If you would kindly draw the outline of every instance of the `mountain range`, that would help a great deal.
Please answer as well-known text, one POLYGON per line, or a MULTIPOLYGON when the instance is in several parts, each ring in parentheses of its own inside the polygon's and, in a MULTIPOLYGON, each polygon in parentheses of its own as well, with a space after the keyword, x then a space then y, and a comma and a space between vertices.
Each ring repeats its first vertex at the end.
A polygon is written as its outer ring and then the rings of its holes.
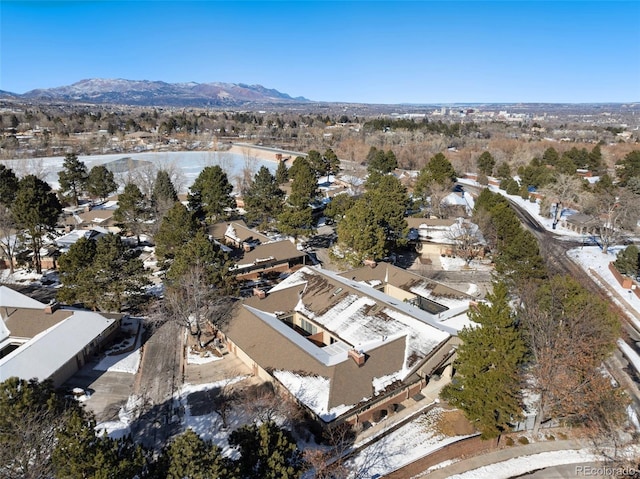
POLYGON ((216 82, 208 83, 169 83, 158 81, 115 79, 85 79, 68 86, 45 89, 35 89, 22 94, 0 91, 0 97, 33 100, 56 101, 101 104, 114 104, 144 106, 204 107, 225 106, 235 107, 254 104, 304 103, 310 101, 303 97, 293 98, 287 94, 258 85, 252 85, 216 82))

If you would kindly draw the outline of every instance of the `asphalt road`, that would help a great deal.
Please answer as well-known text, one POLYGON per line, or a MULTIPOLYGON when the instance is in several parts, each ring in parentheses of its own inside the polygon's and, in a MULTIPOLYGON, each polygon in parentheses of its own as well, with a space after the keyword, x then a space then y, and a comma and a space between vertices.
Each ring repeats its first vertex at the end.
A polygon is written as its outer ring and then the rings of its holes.
POLYGON ((179 415, 173 400, 173 395, 182 386, 182 339, 183 335, 177 322, 167 321, 155 331, 143 346, 141 363, 134 389, 134 394, 142 398, 141 413, 139 419, 132 424, 132 434, 135 440, 147 447, 160 450, 173 435, 179 431, 180 426, 179 415))

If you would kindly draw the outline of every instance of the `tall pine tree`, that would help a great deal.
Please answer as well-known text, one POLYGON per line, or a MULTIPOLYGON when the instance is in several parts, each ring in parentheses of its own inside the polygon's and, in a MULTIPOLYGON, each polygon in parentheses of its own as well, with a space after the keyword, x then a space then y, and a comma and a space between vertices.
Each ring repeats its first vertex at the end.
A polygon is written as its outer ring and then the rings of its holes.
POLYGON ((455 362, 456 376, 451 384, 447 385, 442 392, 442 397, 451 404, 463 410, 466 416, 476 427, 485 439, 495 437, 510 429, 520 418, 522 411, 519 382, 519 370, 525 359, 526 347, 521 333, 515 323, 515 318, 509 305, 508 291, 505 283, 495 283, 491 294, 487 295, 488 303, 481 303, 469 311, 469 318, 479 325, 473 328, 466 327, 458 334, 463 343, 458 350, 458 356, 455 362))
POLYGON ((109 195, 117 190, 118 186, 115 181, 113 172, 108 169, 103 165, 95 165, 89 172, 86 184, 87 192, 93 197, 103 200, 109 196, 109 195))
POLYGON ((78 196, 84 191, 88 177, 86 165, 78 159, 77 155, 71 153, 66 155, 63 165, 63 169, 58 173, 60 189, 62 196, 70 201, 73 206, 78 206, 78 196))
POLYGON ((227 175, 219 165, 208 166, 203 169, 190 188, 190 192, 188 196, 189 207, 198 216, 206 220, 214 222, 225 216, 227 208, 232 208, 236 205, 235 200, 231 195, 233 187, 229 181, 227 175))
POLYGON ((28 175, 19 180, 17 193, 11 209, 15 220, 18 226, 25 230, 31 245, 33 257, 33 266, 38 274, 42 273, 42 266, 40 252, 45 234, 53 229, 56 224, 62 208, 56 196, 51 190, 49 184, 33 175, 28 175))
POLYGON ((289 432, 278 427, 273 421, 263 423, 259 426, 254 424, 242 427, 232 432, 229 438, 229 443, 239 448, 241 456, 238 462, 240 476, 244 479, 295 479, 301 476, 304 463, 301 452, 297 447, 293 438, 289 432))
POLYGON ((263 230, 267 229, 268 225, 273 221, 282 210, 282 206, 284 201, 284 193, 278 186, 276 179, 264 165, 255 175, 253 181, 249 187, 244 193, 245 206, 247 213, 247 219, 258 224, 258 227, 263 230))

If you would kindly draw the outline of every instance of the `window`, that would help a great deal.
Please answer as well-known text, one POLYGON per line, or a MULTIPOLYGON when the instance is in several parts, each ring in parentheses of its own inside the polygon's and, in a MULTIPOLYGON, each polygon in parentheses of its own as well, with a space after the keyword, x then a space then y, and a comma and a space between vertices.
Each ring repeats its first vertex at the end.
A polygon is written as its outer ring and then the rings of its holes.
POLYGON ((306 332, 312 335, 317 333, 318 330, 316 326, 303 318, 301 320, 301 329, 302 329, 306 332))

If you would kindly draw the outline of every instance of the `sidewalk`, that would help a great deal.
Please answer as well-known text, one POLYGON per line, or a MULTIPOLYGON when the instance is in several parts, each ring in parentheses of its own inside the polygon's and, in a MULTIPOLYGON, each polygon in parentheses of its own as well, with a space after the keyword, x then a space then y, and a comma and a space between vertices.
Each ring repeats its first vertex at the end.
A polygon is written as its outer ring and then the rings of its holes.
MULTIPOLYGON (((459 474, 492 464, 519 457, 531 455, 549 451, 578 450, 585 447, 575 440, 557 440, 541 442, 525 445, 516 445, 459 461, 451 465, 436 470, 429 473, 424 472, 414 476, 408 475, 404 476, 396 475, 392 477, 405 477, 408 479, 412 477, 426 477, 430 479, 445 479, 457 474, 459 474)), ((402 469, 395 472, 402 472, 402 469)))

